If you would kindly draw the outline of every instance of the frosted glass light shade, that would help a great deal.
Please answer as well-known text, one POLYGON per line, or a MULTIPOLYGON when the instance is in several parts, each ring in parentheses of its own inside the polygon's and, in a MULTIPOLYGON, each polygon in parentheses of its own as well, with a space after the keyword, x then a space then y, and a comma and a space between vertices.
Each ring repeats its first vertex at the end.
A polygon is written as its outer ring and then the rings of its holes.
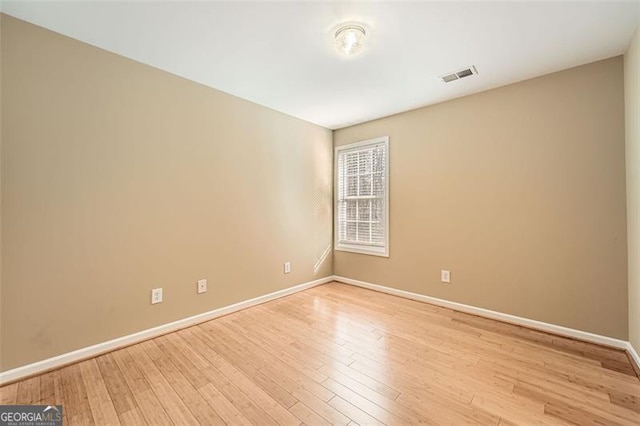
POLYGON ((340 53, 347 56, 355 56, 363 51, 366 38, 366 30, 361 26, 352 24, 348 24, 338 29, 335 34, 335 47, 338 51, 340 53))

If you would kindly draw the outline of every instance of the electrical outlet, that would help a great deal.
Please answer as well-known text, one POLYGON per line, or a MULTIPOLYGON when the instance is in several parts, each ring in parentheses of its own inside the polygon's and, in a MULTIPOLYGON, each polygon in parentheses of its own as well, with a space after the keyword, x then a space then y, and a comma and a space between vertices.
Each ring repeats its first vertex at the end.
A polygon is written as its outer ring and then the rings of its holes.
POLYGON ((201 279, 197 281, 197 293, 199 294, 207 292, 207 280, 205 279, 201 279))
POLYGON ((157 289, 152 289, 151 294, 151 304, 155 304, 160 303, 163 301, 163 289, 161 288, 155 288, 157 289))
POLYGON ((289 274, 291 271, 291 263, 289 262, 285 262, 284 265, 284 272, 285 274, 289 274))
POLYGON ((441 281, 445 283, 449 283, 450 281, 450 271, 448 270, 441 270, 441 281))

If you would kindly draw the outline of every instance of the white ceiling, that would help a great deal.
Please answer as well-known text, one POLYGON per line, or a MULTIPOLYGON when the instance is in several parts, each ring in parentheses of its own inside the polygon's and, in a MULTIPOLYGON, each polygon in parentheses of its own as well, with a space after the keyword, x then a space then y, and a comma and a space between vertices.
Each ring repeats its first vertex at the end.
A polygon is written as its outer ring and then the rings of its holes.
POLYGON ((369 3, 291 2, 287 3, 158 2, 60 2, 2 1, 2 12, 161 69, 323 126, 334 129, 458 97, 624 53, 639 21, 640 2, 525 2, 408 3, 398 2, 369 3), (332 48, 332 29, 345 20, 362 22, 370 29, 370 35, 365 53, 353 58, 340 57, 332 48), (440 82, 437 77, 470 65, 477 66, 479 75, 446 84, 440 82))

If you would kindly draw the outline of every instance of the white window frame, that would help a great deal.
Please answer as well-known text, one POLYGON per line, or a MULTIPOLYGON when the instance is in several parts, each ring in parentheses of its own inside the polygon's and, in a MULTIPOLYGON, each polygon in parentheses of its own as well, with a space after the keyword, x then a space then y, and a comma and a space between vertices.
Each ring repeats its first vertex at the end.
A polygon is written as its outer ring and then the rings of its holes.
POLYGON ((334 192, 335 196, 334 207, 334 250, 385 257, 389 257, 389 194, 390 190, 389 185, 389 136, 375 138, 346 145, 339 146, 334 149, 334 192), (346 151, 380 143, 383 143, 385 147, 385 187, 384 202, 385 206, 384 219, 384 247, 370 246, 362 244, 348 244, 339 242, 339 161, 339 155, 342 151, 346 151))

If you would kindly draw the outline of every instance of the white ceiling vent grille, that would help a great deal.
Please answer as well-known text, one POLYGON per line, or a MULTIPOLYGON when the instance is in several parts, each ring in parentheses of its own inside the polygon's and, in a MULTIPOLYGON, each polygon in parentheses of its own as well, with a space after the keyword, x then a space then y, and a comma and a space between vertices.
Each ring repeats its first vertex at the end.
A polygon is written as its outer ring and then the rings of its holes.
POLYGON ((439 78, 446 83, 461 79, 469 76, 478 74, 477 70, 475 66, 470 66, 470 67, 460 70, 456 72, 444 75, 439 78))

